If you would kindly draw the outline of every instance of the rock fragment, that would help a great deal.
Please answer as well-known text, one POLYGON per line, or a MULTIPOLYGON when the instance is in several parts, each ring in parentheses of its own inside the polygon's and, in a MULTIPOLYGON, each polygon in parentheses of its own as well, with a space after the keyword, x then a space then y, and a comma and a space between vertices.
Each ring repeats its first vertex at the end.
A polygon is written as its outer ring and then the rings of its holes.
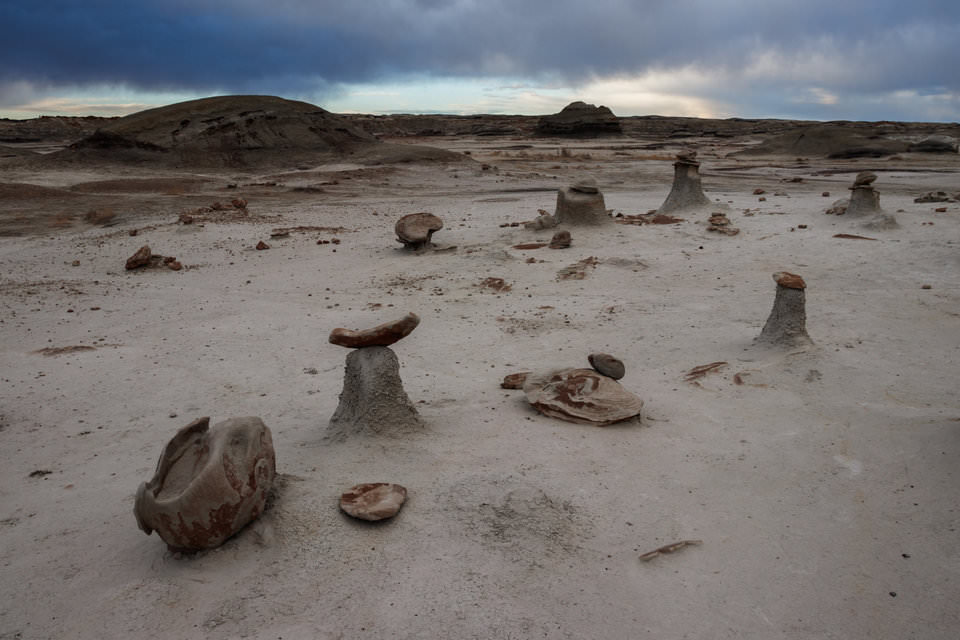
POLYGON ((613 379, 590 369, 563 369, 528 377, 524 385, 524 392, 531 405, 545 415, 577 423, 605 426, 640 416, 644 401, 625 389, 613 379))
POLYGON ((216 547, 262 513, 275 476, 275 456, 270 431, 259 417, 230 418, 209 428, 209 418, 201 418, 180 429, 164 448, 152 479, 140 485, 136 494, 134 512, 139 528, 148 534, 155 530, 170 549, 191 551, 216 547))
POLYGON ((413 313, 408 313, 402 318, 378 325, 370 329, 360 330, 350 330, 342 328, 336 328, 329 334, 329 343, 350 348, 359 348, 375 346, 387 346, 393 344, 410 334, 418 325, 420 321, 419 316, 413 313))
POLYGON ((349 515, 355 518, 370 521, 377 521, 393 517, 399 512, 407 497, 407 489, 399 484, 379 483, 364 483, 353 487, 341 495, 339 508, 349 515))
POLYGON ((739 233, 739 228, 732 227, 729 219, 724 213, 714 213, 709 216, 707 231, 723 234, 724 235, 733 236, 739 233))
POLYGON ((527 378, 532 372, 518 372, 516 373, 506 375, 500 385, 502 389, 522 389, 527 378))
POLYGON ((603 353, 593 353, 588 356, 588 360, 592 368, 601 374, 615 380, 623 378, 625 374, 625 367, 622 361, 609 354, 603 353))
POLYGON ((550 249, 562 249, 571 247, 572 238, 570 232, 566 230, 560 230, 555 233, 548 245, 550 249))
POLYGON ((259 251, 266 250, 270 249, 270 246, 265 242, 261 240, 257 244, 255 248, 255 249, 259 251))
POLYGON ((151 248, 147 245, 145 245, 140 248, 131 256, 127 260, 125 266, 126 270, 132 270, 150 265, 152 255, 151 248))

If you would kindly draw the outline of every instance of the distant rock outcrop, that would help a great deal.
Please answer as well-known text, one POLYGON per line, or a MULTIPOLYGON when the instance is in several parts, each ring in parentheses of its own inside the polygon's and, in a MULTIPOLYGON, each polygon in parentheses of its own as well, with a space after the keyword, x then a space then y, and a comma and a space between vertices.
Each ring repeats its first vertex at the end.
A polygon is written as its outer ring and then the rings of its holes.
POLYGON ((428 160, 465 161, 462 155, 443 150, 382 143, 375 137, 341 117, 312 104, 270 96, 220 96, 189 101, 143 111, 105 122, 99 130, 49 157, 48 162, 95 161, 114 163, 161 164, 185 167, 249 166, 298 163, 325 157, 349 155, 364 163, 428 160))
POLYGON ((543 136, 574 136, 589 137, 607 135, 622 135, 621 123, 617 117, 608 107, 589 104, 578 101, 568 105, 559 113, 541 117, 536 127, 535 134, 543 136))
POLYGON ((909 147, 906 142, 878 135, 865 135, 839 125, 826 124, 804 127, 774 136, 759 144, 739 152, 744 155, 781 155, 826 157, 835 159, 865 157, 883 157, 906 151, 909 147))

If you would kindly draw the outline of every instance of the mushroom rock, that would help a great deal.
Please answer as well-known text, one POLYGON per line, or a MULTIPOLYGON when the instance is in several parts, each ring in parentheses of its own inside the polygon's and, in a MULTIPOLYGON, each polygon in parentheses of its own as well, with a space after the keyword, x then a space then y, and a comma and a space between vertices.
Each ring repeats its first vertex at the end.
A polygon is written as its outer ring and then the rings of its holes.
POLYGON ((876 174, 865 171, 857 174, 851 188, 851 196, 845 212, 848 216, 855 218, 869 217, 864 226, 875 229, 892 228, 898 226, 894 217, 881 209, 879 194, 873 187, 873 183, 877 178, 876 174))
MULTIPOLYGON (((597 190, 593 192, 586 192, 574 187, 568 187, 558 191, 556 207, 554 217, 557 224, 582 225, 600 225, 614 223, 613 219, 607 214, 603 195, 597 190)), ((582 181, 577 186, 583 187, 582 181)))
POLYGON ((171 550, 198 550, 217 547, 261 514, 275 477, 275 454, 269 429, 258 417, 240 417, 228 419, 209 428, 209 418, 203 417, 180 429, 164 448, 152 479, 140 485, 136 494, 134 512, 139 528, 148 534, 155 530, 171 550))
POLYGON ((336 328, 329 334, 329 343, 350 348, 360 348, 374 346, 387 346, 393 344, 410 334, 419 325, 420 317, 413 313, 409 313, 400 319, 385 323, 369 329, 355 331, 342 328, 336 328))
POLYGON ((397 222, 395 226, 397 241, 403 244, 409 249, 418 250, 430 247, 433 233, 443 228, 443 223, 441 219, 433 214, 425 212, 403 215, 397 222))
POLYGON ((407 489, 401 485, 385 483, 364 483, 353 487, 341 495, 340 508, 349 515, 355 518, 370 521, 377 521, 390 518, 397 514, 407 498, 407 489))
POLYGON ((773 308, 759 336, 755 339, 756 343, 775 347, 792 348, 812 344, 812 341, 807 333, 805 325, 805 282, 801 276, 786 272, 773 273, 773 278, 777 284, 776 294, 773 308))
POLYGON ((622 129, 618 118, 608 107, 589 104, 579 101, 567 105, 559 113, 540 117, 534 134, 544 136, 560 136, 591 137, 622 134, 622 129))
POLYGON ((553 236, 548 246, 551 249, 558 249, 569 248, 571 245, 572 237, 569 231, 565 230, 558 230, 553 236))
POLYGON ((641 415, 643 401, 625 389, 616 381, 591 369, 574 368, 558 370, 528 377, 523 388, 527 398, 532 406, 545 415, 577 423, 604 426, 629 419, 641 415))
POLYGON ((674 178, 672 188, 665 201, 657 211, 658 214, 665 214, 684 209, 711 205, 713 204, 703 192, 699 172, 700 163, 696 159, 696 150, 686 150, 677 154, 674 166, 674 178))
POLYGON ((594 353, 587 356, 591 367, 599 373, 615 380, 623 378, 625 374, 625 367, 622 361, 609 354, 603 353, 594 353))
POLYGON ((347 355, 343 389, 340 395, 338 407, 329 422, 326 434, 328 439, 341 441, 354 434, 374 436, 381 435, 397 435, 422 431, 423 424, 416 409, 405 392, 399 373, 399 362, 394 352, 387 346, 370 346, 352 351, 347 355))
POLYGON ((150 264, 152 255, 152 251, 148 245, 145 245, 140 248, 131 256, 127 260, 125 266, 126 270, 131 270, 146 266, 150 264))

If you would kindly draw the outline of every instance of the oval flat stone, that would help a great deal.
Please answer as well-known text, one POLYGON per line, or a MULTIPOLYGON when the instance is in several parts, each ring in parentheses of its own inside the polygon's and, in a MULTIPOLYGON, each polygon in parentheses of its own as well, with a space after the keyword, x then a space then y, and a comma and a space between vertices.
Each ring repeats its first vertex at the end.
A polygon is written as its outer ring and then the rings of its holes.
POLYGON ((588 356, 589 361, 594 370, 601 374, 616 380, 621 379, 625 374, 625 367, 622 361, 609 354, 603 353, 593 353, 588 356))
POLYGON ((403 317, 397 320, 379 325, 370 329, 354 331, 342 328, 336 328, 329 334, 329 343, 350 348, 359 348, 373 346, 389 346, 410 334, 419 325, 420 317, 413 313, 409 313, 403 317))
POLYGON ((369 521, 376 521, 392 517, 399 511, 407 497, 407 489, 401 485, 386 483, 365 483, 354 486, 342 495, 340 501, 340 508, 346 513, 352 517, 369 521))

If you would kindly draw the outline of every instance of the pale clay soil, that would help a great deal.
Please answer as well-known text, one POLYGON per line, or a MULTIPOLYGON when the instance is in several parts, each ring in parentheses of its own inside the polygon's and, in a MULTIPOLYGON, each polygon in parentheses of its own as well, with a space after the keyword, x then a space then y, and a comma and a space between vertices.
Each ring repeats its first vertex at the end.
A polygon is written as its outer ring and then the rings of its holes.
POLYGON ((573 229, 570 249, 515 250, 513 244, 548 240, 553 232, 501 226, 554 210, 556 189, 587 173, 597 178, 609 209, 629 215, 656 209, 670 190, 672 152, 615 151, 617 143, 538 141, 526 151, 497 151, 503 140, 450 138, 428 142, 471 152, 476 164, 362 168, 344 164, 265 172, 206 174, 210 182, 187 182, 188 172, 90 168, 32 174, 0 166, 0 181, 63 188, 91 181, 162 177, 155 185, 114 183, 36 198, 0 199, 4 236, 0 238, 0 638, 548 638, 955 639, 960 628, 960 204, 914 204, 913 198, 931 190, 960 191, 959 159, 907 154, 892 160, 725 159, 723 146, 700 144, 704 188, 742 232, 733 238, 706 232, 706 212, 676 224, 573 229), (279 476, 275 499, 265 515, 215 551, 180 556, 137 528, 132 511, 135 489, 152 475, 160 450, 178 428, 203 415, 217 420, 257 415, 272 429, 279 476), (406 389, 427 424, 422 435, 328 443, 322 437, 341 390, 346 349, 326 342, 331 328, 367 328, 410 311, 422 316, 420 327, 395 345, 406 389), (643 419, 602 429, 537 415, 519 392, 499 389, 505 374, 558 366, 583 367, 594 350, 612 353, 627 364, 622 384, 646 401, 643 419), (816 345, 791 352, 753 347, 774 300, 773 271, 800 273, 807 282, 807 329, 816 345), (863 168, 875 170, 883 208, 898 217, 900 229, 871 232, 849 218, 823 215, 863 168), (409 499, 397 518, 377 525, 351 520, 336 508, 340 493, 360 482, 394 482, 408 487, 409 499), (392 232, 397 217, 429 210, 446 222, 434 239, 440 251, 418 256, 402 251, 392 232), (249 219, 176 224, 179 213, 240 196, 249 200, 249 219), (124 260, 143 244, 181 261, 186 269, 125 272, 124 260), (591 255, 599 259, 583 280, 557 280, 557 271, 591 255), (641 562, 641 553, 691 538, 703 543, 641 562), (82 214, 102 207, 115 213, 112 227, 86 224, 82 214), (729 364, 691 384, 683 373, 718 360, 729 364), (272 240, 272 229, 297 226, 344 228, 340 231, 301 230, 272 240), (513 289, 498 293, 478 286, 487 277, 503 278, 513 289), (46 356, 39 349, 90 346, 46 356), (835 233, 865 235, 876 241, 834 238, 835 233))

